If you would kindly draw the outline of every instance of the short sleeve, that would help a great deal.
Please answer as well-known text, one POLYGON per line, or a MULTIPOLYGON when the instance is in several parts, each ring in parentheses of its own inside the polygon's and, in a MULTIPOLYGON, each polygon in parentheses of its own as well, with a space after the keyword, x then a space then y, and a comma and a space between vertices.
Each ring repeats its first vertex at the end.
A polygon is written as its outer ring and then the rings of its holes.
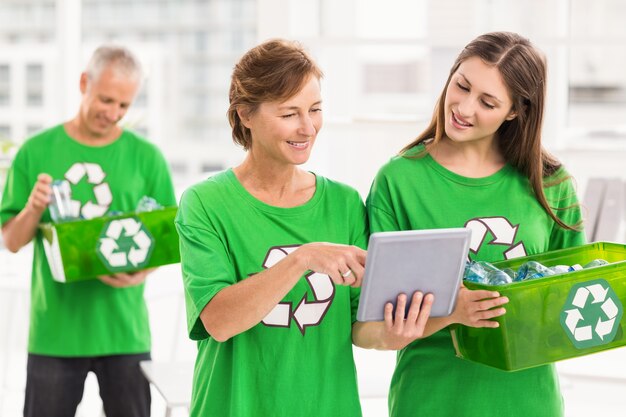
POLYGON ((388 181, 388 180, 382 171, 378 173, 373 182, 366 202, 370 233, 386 231, 394 231, 401 230, 398 221, 394 213, 388 181))
POLYGON ((235 283, 235 273, 224 243, 212 225, 211 220, 207 214, 199 197, 195 190, 191 189, 185 192, 181 200, 176 220, 176 227, 179 235, 182 273, 186 300, 189 337, 195 340, 207 339, 209 336, 200 319, 200 313, 212 298, 222 289, 235 283))
POLYGON ((152 162, 153 162, 152 171, 150 174, 151 181, 150 194, 157 202, 163 206, 167 207, 176 205, 176 199, 173 186, 169 168, 167 162, 160 151, 155 148, 155 150, 152 162))
POLYGON ((17 154, 8 172, 0 206, 0 224, 4 224, 14 217, 26 206, 32 187, 31 181, 29 181, 26 170, 26 155, 23 147, 17 154))

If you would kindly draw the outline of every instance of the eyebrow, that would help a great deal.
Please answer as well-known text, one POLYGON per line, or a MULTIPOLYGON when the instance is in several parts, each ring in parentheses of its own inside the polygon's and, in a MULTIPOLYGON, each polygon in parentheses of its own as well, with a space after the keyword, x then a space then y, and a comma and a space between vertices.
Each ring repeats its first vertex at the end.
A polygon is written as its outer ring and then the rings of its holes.
MULTIPOLYGON (((495 96, 485 92, 483 92, 484 95, 495 100, 500 103, 502 103, 502 101, 495 96)), ((466 82, 471 86, 472 85, 470 81, 465 77, 465 75, 459 72, 459 75, 461 75, 465 81, 466 82)))
MULTIPOLYGON (((281 110, 297 110, 300 108, 297 106, 279 106, 278 109, 281 110)), ((322 100, 319 100, 311 105, 311 107, 318 105, 322 103, 322 100)))

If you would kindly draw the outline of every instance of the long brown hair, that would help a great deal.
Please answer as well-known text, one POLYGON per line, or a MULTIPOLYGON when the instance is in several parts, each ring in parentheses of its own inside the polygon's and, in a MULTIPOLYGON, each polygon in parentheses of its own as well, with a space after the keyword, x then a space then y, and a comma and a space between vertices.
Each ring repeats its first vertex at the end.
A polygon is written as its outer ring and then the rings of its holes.
POLYGON ((564 176, 548 183, 543 180, 560 170, 561 163, 541 146, 541 136, 546 88, 546 62, 542 54, 533 46, 529 40, 515 33, 507 32, 493 32, 479 36, 468 44, 461 52, 452 66, 444 88, 437 102, 430 124, 416 139, 402 149, 401 155, 420 144, 425 144, 424 154, 437 145, 445 134, 445 104, 446 93, 452 77, 462 63, 469 58, 478 57, 485 63, 498 69, 513 101, 512 110, 517 116, 511 120, 505 120, 495 133, 495 137, 506 161, 528 178, 533 191, 539 203, 558 225, 569 230, 579 230, 579 225, 570 226, 558 218, 546 199, 544 187, 557 184, 569 178, 564 176))
POLYGON ((315 62, 299 43, 280 39, 273 39, 265 42, 247 51, 235 66, 232 74, 229 95, 230 105, 227 114, 232 130, 233 141, 241 146, 246 150, 250 149, 252 142, 250 130, 244 126, 236 110, 243 107, 249 114, 253 114, 258 108, 261 103, 279 100, 286 100, 298 93, 311 76, 321 79, 323 74, 315 62))

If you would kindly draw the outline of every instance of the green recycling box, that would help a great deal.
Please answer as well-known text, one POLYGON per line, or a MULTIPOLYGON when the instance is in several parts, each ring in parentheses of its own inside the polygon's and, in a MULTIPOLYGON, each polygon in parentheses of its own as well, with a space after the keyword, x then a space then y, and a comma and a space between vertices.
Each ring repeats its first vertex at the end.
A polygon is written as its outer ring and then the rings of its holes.
POLYGON ((153 267, 180 262, 178 235, 175 229, 174 220, 178 207, 169 207, 156 210, 83 220, 70 221, 61 223, 47 223, 40 226, 43 236, 44 248, 54 280, 67 283, 94 278, 98 276, 121 272, 131 272, 153 267))
POLYGON ((523 282, 494 286, 465 282, 467 288, 496 290, 509 298, 509 303, 505 305, 506 314, 496 319, 499 323, 499 328, 473 328, 459 325, 452 328, 452 336, 456 351, 459 357, 508 371, 514 371, 626 345, 624 330, 626 319, 622 309, 626 304, 626 245, 602 242, 494 263, 499 269, 510 268, 516 269, 525 262, 534 260, 547 266, 585 264, 595 259, 604 259, 611 264, 523 282))

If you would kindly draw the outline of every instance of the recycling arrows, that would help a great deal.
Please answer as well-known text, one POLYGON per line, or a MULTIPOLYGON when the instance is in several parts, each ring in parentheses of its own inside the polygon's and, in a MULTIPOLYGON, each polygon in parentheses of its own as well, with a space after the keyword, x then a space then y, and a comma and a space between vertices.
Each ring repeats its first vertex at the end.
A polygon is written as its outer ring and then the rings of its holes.
MULTIPOLYGON (((266 317, 262 321, 263 324, 274 327, 290 327, 291 319, 293 319, 301 333, 304 335, 306 327, 319 325, 331 305, 335 292, 335 288, 331 279, 328 275, 314 272, 310 272, 305 277, 314 294, 315 301, 308 301, 306 292, 292 311, 292 302, 279 302, 266 317)), ((292 252, 299 246, 287 246, 285 247, 273 247, 269 249, 263 264, 263 268, 269 268, 273 266, 292 252)))
POLYGON ((112 272, 118 272, 136 270, 141 269, 147 265, 150 259, 154 245, 154 240, 148 231, 138 218, 132 218, 119 219, 113 220, 105 224, 96 249, 98 255, 107 269, 112 272))
POLYGON ((571 288, 568 298, 561 313, 561 325, 575 347, 580 349, 609 343, 615 338, 623 312, 622 304, 617 296, 607 281, 603 279, 598 279, 577 284, 571 288))
POLYGON ((517 257, 526 256, 526 251, 522 242, 513 246, 519 225, 513 226, 505 217, 487 217, 483 218, 477 218, 469 220, 464 226, 472 230, 470 246, 470 251, 476 254, 484 243, 489 231, 494 239, 487 244, 510 246, 504 253, 505 259, 512 259, 517 257))
POLYGON ((70 205, 71 217, 78 218, 81 216, 86 219, 103 216, 107 211, 112 201, 112 196, 109 184, 103 181, 106 176, 106 174, 98 164, 90 163, 75 163, 66 172, 65 177, 71 184, 76 185, 86 176, 87 182, 93 186, 93 192, 97 202, 87 201, 81 208, 81 202, 77 200, 71 200, 70 205))

